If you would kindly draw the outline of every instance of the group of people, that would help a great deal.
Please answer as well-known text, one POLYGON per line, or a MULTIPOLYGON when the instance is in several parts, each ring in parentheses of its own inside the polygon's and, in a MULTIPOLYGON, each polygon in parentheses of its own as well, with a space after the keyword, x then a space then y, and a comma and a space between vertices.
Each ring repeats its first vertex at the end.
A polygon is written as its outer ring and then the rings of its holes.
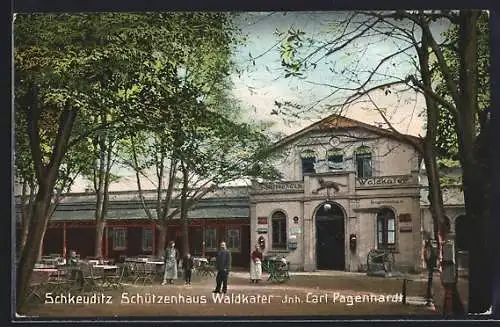
MULTIPOLYGON (((216 268, 217 272, 216 277, 216 286, 212 293, 226 293, 227 291, 228 276, 231 269, 231 254, 228 250, 225 242, 221 242, 219 250, 216 257, 216 268)), ((165 268, 162 285, 171 284, 178 278, 179 253, 175 246, 175 242, 171 241, 165 250, 164 259, 165 268)), ((259 245, 256 245, 255 248, 250 255, 250 277, 251 283, 257 283, 261 280, 263 255, 259 245)), ((185 285, 191 286, 191 281, 192 271, 194 267, 194 260, 190 253, 187 253, 182 260, 181 268, 182 268, 184 277, 185 285)))

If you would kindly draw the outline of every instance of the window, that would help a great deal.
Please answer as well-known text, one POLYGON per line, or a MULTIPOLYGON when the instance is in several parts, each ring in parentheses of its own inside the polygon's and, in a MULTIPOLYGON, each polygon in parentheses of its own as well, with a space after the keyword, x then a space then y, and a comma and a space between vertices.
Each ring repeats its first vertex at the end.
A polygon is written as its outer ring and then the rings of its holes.
POLYGON ((332 149, 327 152, 328 169, 331 170, 341 170, 344 168, 343 159, 343 153, 338 149, 332 149))
POLYGON ((393 211, 389 209, 382 209, 377 215, 377 241, 379 249, 383 249, 390 248, 395 246, 395 215, 393 211))
POLYGON ((152 251, 153 249, 153 229, 150 227, 145 227, 143 228, 142 229, 142 251, 152 251))
POLYGON ((360 178, 367 178, 372 177, 372 157, 371 153, 370 148, 366 147, 367 146, 363 146, 359 148, 358 148, 355 153, 357 170, 357 176, 360 178))
POLYGON ((287 245, 286 232, 287 232, 286 227, 286 217, 284 213, 279 211, 272 215, 272 249, 286 249, 287 245))
POLYGON ((212 251, 217 251, 218 245, 216 228, 214 227, 210 227, 212 228, 205 228, 204 233, 205 250, 212 251))
POLYGON ((240 252, 241 250, 241 240, 240 235, 241 237, 241 232, 240 228, 228 228, 226 232, 226 243, 228 250, 232 251, 233 252, 240 252))
POLYGON ((116 250, 124 250, 126 249, 127 239, 127 229, 125 228, 113 228, 113 249, 116 250))
POLYGON ((302 174, 303 178, 305 174, 314 173, 315 173, 315 169, 316 157, 314 151, 310 150, 306 150, 301 153, 302 174))

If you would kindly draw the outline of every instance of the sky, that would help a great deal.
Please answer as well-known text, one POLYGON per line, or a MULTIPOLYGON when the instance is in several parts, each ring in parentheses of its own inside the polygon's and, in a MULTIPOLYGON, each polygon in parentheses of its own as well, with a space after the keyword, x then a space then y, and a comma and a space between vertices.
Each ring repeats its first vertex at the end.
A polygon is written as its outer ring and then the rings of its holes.
MULTIPOLYGON (((335 112, 331 106, 343 103, 352 92, 337 92, 332 96, 325 98, 334 88, 317 84, 333 84, 337 86, 346 87, 351 83, 343 70, 353 70, 359 73, 354 76, 361 79, 380 62, 382 58, 398 50, 401 44, 388 40, 384 41, 377 37, 368 37, 339 53, 328 57, 319 62, 316 69, 308 73, 306 79, 284 78, 285 72, 280 63, 279 38, 275 32, 285 32, 291 27, 305 32, 305 37, 313 37, 318 40, 328 41, 334 37, 334 23, 344 18, 349 13, 329 12, 296 12, 276 13, 242 13, 236 21, 247 41, 236 49, 233 59, 240 73, 232 75, 234 97, 240 101, 244 119, 254 121, 272 121, 271 131, 289 135, 335 112), (275 101, 290 101, 304 106, 309 109, 293 120, 286 116, 271 115, 275 101), (318 99, 325 99, 318 103, 318 99)), ((382 117, 374 107, 373 103, 384 109, 392 125, 402 133, 417 135, 422 134, 423 121, 419 114, 423 111, 424 101, 413 92, 394 92, 387 95, 379 91, 372 94, 371 101, 365 97, 358 102, 343 109, 342 115, 370 124, 388 128, 383 123, 382 117)), ((402 78, 413 69, 405 55, 388 62, 380 71, 387 75, 396 75, 402 78)), ((119 183, 111 185, 110 190, 137 189, 134 173, 120 168, 116 173, 122 177, 119 183)), ((79 181, 72 190, 80 193, 85 190, 85 182, 79 181)), ((154 188, 154 184, 144 180, 143 189, 154 188)), ((437 35, 447 27, 438 24, 435 28, 437 35)), ((383 83, 388 79, 385 75, 379 77, 379 83, 383 83)), ((307 46, 306 51, 310 52, 315 48, 307 46)))
MULTIPOLYGON (((290 12, 286 13, 247 13, 237 21, 243 33, 248 35, 248 42, 237 49, 235 60, 239 67, 248 68, 241 76, 233 75, 234 88, 233 93, 240 100, 247 116, 253 119, 270 120, 275 122, 274 130, 290 134, 333 113, 332 109, 324 110, 330 106, 342 103, 352 92, 340 92, 315 105, 315 102, 331 93, 334 88, 317 85, 323 83, 347 86, 347 78, 340 73, 344 67, 359 71, 370 71, 386 56, 396 51, 401 44, 394 44, 394 41, 382 41, 375 37, 367 38, 335 56, 331 56, 321 61, 315 71, 311 71, 305 80, 294 78, 284 78, 285 71, 281 66, 278 45, 279 37, 275 35, 275 31, 285 32, 292 26, 305 32, 305 36, 314 36, 319 39, 330 40, 334 37, 332 23, 344 18, 348 13, 330 12, 290 12), (307 113, 291 123, 282 116, 278 117, 270 114, 274 108, 274 102, 287 100, 312 108, 307 113), (258 58, 253 66, 250 56, 258 58), (331 68, 338 72, 332 73, 331 68)), ((417 115, 424 109, 424 101, 413 93, 384 95, 379 93, 372 96, 379 108, 387 108, 390 113, 391 121, 400 132, 415 135, 422 134, 422 119, 417 115)), ((352 105, 343 112, 344 115, 370 124, 379 125, 383 120, 379 113, 368 103, 352 105)), ((388 74, 404 77, 412 69, 405 55, 387 64, 389 69, 380 70, 388 74)), ((437 36, 447 27, 438 23, 434 28, 437 36)), ((358 76, 362 78, 361 72, 358 76)))

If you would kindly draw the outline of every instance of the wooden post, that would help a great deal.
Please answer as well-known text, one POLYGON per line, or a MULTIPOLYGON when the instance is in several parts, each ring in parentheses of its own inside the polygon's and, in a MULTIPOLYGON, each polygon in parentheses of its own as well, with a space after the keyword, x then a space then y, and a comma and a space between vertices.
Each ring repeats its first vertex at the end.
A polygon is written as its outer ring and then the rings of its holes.
POLYGON ((63 222, 63 242, 62 255, 64 259, 67 257, 67 243, 66 226, 66 222, 63 222))
POLYGON ((105 224, 103 233, 104 241, 103 243, 104 247, 103 255, 105 259, 108 259, 108 228, 106 222, 105 224))
POLYGON ((402 303, 405 304, 407 303, 407 298, 406 300, 407 294, 407 280, 405 277, 403 281, 402 292, 402 303))
POLYGON ((156 230, 156 225, 153 221, 152 224, 152 255, 156 255, 156 244, 155 240, 156 230))

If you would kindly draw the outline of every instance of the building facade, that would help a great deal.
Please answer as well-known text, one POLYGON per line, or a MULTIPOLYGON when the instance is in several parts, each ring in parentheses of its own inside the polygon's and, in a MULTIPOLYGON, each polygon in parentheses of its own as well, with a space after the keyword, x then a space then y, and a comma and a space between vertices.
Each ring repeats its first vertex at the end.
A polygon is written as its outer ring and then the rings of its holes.
MULTIPOLYGON (((255 244, 264 244, 266 255, 286 255, 292 270, 313 271, 323 269, 353 271, 366 271, 368 252, 373 249, 385 249, 393 254, 397 269, 418 272, 424 267, 422 255, 424 239, 433 236, 433 224, 427 200, 426 179, 421 173, 421 160, 414 148, 405 140, 419 141, 409 134, 403 136, 347 118, 333 115, 281 140, 274 147, 280 155, 275 164, 282 173, 282 180, 269 183, 253 182, 251 186, 231 187, 222 188, 208 194, 188 211, 190 251, 195 255, 214 256, 220 241, 225 241, 232 252, 234 266, 248 267, 250 251, 255 244)), ((154 253, 159 237, 156 221, 148 219, 137 191, 112 192, 106 221, 102 251, 105 257, 115 258, 154 253)), ((74 249, 84 257, 94 255, 95 225, 94 219, 95 195, 82 193, 67 195, 50 220, 44 239, 43 254, 64 253, 74 249)), ((466 251, 466 240, 458 236, 465 234, 463 196, 458 188, 444 190, 446 213, 449 218, 452 235, 456 235, 459 249, 466 251)), ((182 229, 178 216, 169 221, 166 241, 174 240, 182 252, 182 229)), ((147 205, 154 211, 156 192, 145 192, 147 205)))
MULTIPOLYGON (((244 267, 249 265, 248 260, 250 231, 249 220, 248 187, 231 187, 217 190, 208 194, 188 211, 189 251, 196 256, 215 257, 220 241, 224 240, 233 254, 233 264, 244 267)), ((157 221, 149 219, 143 207, 142 202, 137 191, 111 192, 105 223, 102 247, 103 257, 119 260, 121 256, 163 255, 162 249, 158 249, 159 231, 157 221)), ((95 207, 95 194, 77 193, 65 196, 49 221, 41 251, 42 255, 59 254, 64 256, 75 250, 82 258, 95 257, 95 248, 96 226, 94 217, 95 207)), ((183 232, 181 222, 178 215, 167 221, 166 245, 170 241, 174 241, 180 252, 184 253, 182 238, 183 232)), ((156 192, 144 192, 144 200, 150 211, 154 213, 156 192)), ((22 229, 20 203, 17 212, 17 244, 19 247, 22 229)))
POLYGON ((362 271, 366 269, 367 253, 373 249, 385 249, 394 253, 395 261, 401 269, 417 270, 421 267, 420 188, 418 176, 420 161, 414 149, 390 132, 346 118, 331 116, 285 139, 276 146, 283 156, 281 162, 277 163, 284 175, 284 181, 273 183, 256 183, 250 196, 251 228, 251 242, 256 243, 263 239, 268 253, 287 256, 292 269, 311 271, 319 269, 331 269, 353 271, 362 271))

